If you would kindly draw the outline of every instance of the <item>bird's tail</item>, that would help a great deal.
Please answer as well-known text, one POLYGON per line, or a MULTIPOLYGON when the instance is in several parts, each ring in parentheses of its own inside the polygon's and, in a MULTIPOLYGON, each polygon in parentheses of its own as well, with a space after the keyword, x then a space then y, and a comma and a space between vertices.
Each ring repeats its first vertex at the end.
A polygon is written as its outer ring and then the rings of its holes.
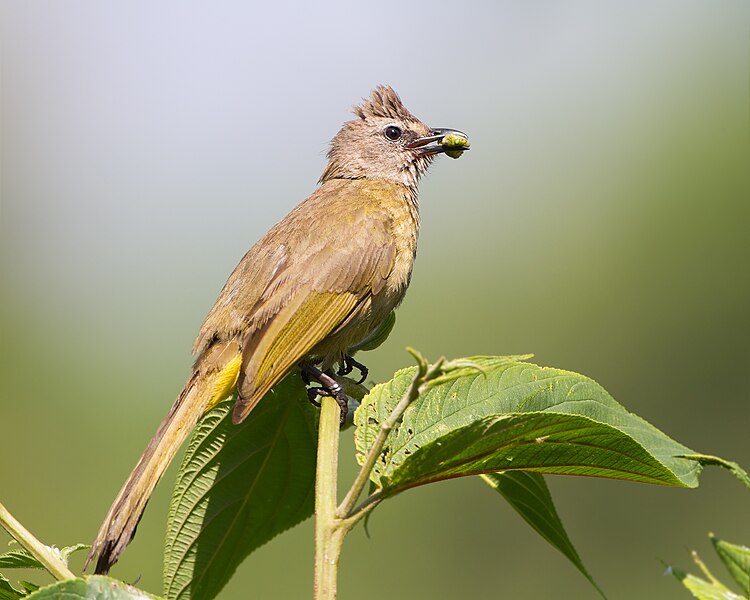
POLYGON ((234 392, 241 363, 241 355, 236 344, 231 343, 221 348, 214 348, 198 361, 193 373, 118 494, 100 528, 85 562, 84 570, 97 554, 96 573, 107 573, 133 537, 152 492, 178 451, 201 417, 216 404, 234 392))

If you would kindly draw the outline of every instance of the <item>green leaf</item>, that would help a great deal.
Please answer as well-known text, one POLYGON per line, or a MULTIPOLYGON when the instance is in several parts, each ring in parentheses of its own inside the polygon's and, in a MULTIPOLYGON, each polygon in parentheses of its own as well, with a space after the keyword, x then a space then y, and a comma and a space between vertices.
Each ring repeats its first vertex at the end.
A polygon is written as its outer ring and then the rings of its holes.
POLYGON ((242 424, 234 425, 231 420, 232 399, 222 402, 199 423, 191 439, 174 487, 165 546, 164 579, 164 595, 171 600, 203 600, 215 597, 227 582, 239 564, 254 550, 280 533, 309 517, 313 511, 318 412, 310 403, 300 378, 295 375, 288 377, 270 391, 242 424))
POLYGON ((39 585, 23 580, 19 580, 18 584, 19 583, 23 588, 26 594, 32 593, 38 590, 40 587, 39 585))
MULTIPOLYGON (((0 555, 0 568, 44 569, 45 567, 25 549, 20 548, 0 555)), ((0 600, 13 600, 22 597, 39 589, 38 585, 22 580, 18 582, 24 590, 16 590, 5 577, 0 574, 0 600)), ((89 548, 91 546, 84 544, 75 544, 77 545, 65 547, 60 550, 53 546, 49 547, 66 565, 71 554, 76 551, 89 548)))
POLYGON ((743 598, 730 590, 717 581, 708 581, 701 578, 669 566, 668 571, 673 575, 690 591, 693 596, 699 600, 743 600, 743 598))
POLYGON ((750 548, 733 544, 717 538, 711 533, 710 538, 717 553, 732 577, 739 586, 745 596, 750 597, 750 548))
POLYGON ((10 581, 1 574, 0 575, 0 600, 17 600, 25 596, 25 592, 17 590, 11 585, 10 581))
POLYGON ((548 542, 570 560, 576 567, 600 593, 604 598, 604 594, 584 566, 577 552, 567 534, 556 510, 550 493, 543 476, 539 474, 521 471, 509 471, 501 473, 493 473, 482 475, 482 479, 494 489, 518 512, 520 516, 548 542))
POLYGON ((157 600, 157 597, 117 580, 104 576, 95 575, 87 577, 67 580, 44 587, 25 597, 28 600, 157 600))
POLYGON ((45 567, 25 549, 17 549, 0 555, 0 568, 18 568, 41 569, 45 567))
POLYGON ((87 550, 91 548, 90 544, 79 543, 72 546, 68 546, 64 547, 60 550, 60 556, 63 561, 67 565, 70 557, 72 554, 81 550, 87 550))
POLYGON ((699 463, 703 466, 719 466, 731 472, 744 486, 750 490, 750 476, 738 463, 715 456, 702 454, 690 454, 680 457, 686 459, 693 460, 699 463))
POLYGON ((417 449, 390 473, 380 479, 388 495, 419 485, 449 478, 513 469, 552 474, 583 475, 687 487, 677 474, 662 464, 644 448, 617 428, 577 415, 546 413, 528 413, 487 417, 445 434, 417 449))
MULTIPOLYGON (((373 481, 381 487, 383 496, 389 496, 414 486, 454 477, 512 470, 603 477, 684 487, 696 487, 702 462, 682 457, 696 454, 618 404, 597 382, 577 373, 538 366, 512 357, 477 357, 468 360, 482 368, 482 374, 471 368, 460 369, 444 374, 412 403, 390 436, 372 475, 373 481)), ((415 367, 398 372, 391 382, 374 387, 355 415, 358 458, 362 460, 383 420, 404 394, 415 372, 415 367)))
MULTIPOLYGON (((43 565, 25 549, 21 548, 0 555, 0 568, 17 568, 40 569, 46 569, 43 565)), ((58 550, 54 545, 47 548, 55 554, 67 565, 70 555, 79 550, 91 548, 88 544, 77 544, 73 546, 68 546, 58 550)))

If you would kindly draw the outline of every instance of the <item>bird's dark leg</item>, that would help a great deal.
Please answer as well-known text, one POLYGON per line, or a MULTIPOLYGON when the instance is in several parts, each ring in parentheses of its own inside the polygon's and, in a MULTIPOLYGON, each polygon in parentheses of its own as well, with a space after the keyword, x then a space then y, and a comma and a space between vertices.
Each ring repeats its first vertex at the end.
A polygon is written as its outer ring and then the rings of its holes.
POLYGON ((308 399, 315 405, 319 407, 321 403, 315 399, 319 396, 331 396, 335 398, 340 409, 340 427, 345 423, 348 411, 348 399, 340 385, 332 376, 322 371, 313 365, 307 364, 301 364, 302 379, 308 383, 313 380, 319 382, 322 387, 313 387, 308 389, 308 399))
POLYGON ((359 362, 349 355, 344 355, 342 363, 337 373, 338 375, 342 376, 349 375, 356 366, 361 376, 357 383, 362 384, 366 379, 369 373, 368 368, 363 364, 359 362))

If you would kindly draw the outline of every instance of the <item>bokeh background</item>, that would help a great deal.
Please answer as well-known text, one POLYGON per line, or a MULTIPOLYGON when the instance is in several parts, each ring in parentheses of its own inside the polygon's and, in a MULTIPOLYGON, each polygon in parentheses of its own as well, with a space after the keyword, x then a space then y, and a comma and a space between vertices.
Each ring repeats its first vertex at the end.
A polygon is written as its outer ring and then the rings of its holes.
MULTIPOLYGON (((637 2, 430 2, 2 2, 0 16, 2 191, 0 501, 45 542, 61 545, 92 540, 104 513, 189 372, 191 341, 226 277, 247 248, 312 189, 324 166, 326 145, 354 105, 378 83, 393 84, 413 112, 432 125, 455 127, 470 133, 473 149, 459 161, 439 159, 421 186, 423 225, 412 287, 388 343, 366 357, 374 381, 411 362, 402 348, 410 344, 431 357, 534 352, 539 363, 583 372, 601 382, 621 402, 691 448, 750 464, 750 218, 750 5, 746 0, 637 2)), ((380 506, 369 523, 369 540, 360 527, 345 543, 340 580, 341 598, 597 598, 585 580, 477 479, 465 479, 411 491, 380 506)), ((728 473, 708 468, 697 491, 585 479, 549 478, 559 510, 583 560, 612 599, 688 597, 659 560, 689 567, 687 548, 697 548, 714 567, 706 532, 750 545, 750 495, 728 473)), ((309 521, 268 544, 244 563, 222 598, 304 598, 312 593, 312 525, 309 521)), ((112 574, 160 592, 161 544, 173 470, 154 496, 134 542, 112 574)), ((342 465, 343 482, 354 476, 353 460, 342 465)), ((352 454, 351 432, 344 434, 343 452, 352 454)))

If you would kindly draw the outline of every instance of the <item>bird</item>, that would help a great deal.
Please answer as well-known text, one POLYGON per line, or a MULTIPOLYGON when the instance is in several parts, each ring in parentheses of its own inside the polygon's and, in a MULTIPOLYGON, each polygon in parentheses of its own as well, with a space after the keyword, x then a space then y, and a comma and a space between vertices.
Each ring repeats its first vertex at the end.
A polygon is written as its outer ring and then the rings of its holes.
POLYGON ((310 397, 333 395, 339 404, 343 421, 346 415, 346 396, 332 372, 335 365, 343 375, 358 367, 364 379, 368 371, 351 355, 386 324, 392 325, 392 313, 401 302, 409 285, 416 254, 419 226, 418 183, 437 154, 446 153, 455 158, 470 147, 467 135, 455 129, 430 128, 409 112, 393 88, 380 84, 353 111, 355 118, 346 122, 330 142, 326 166, 315 190, 248 250, 228 279, 200 329, 192 349, 196 358, 189 378, 111 506, 90 549, 84 569, 96 558, 96 573, 107 573, 132 539, 153 490, 181 446, 201 418, 226 397, 236 396, 231 418, 235 424, 242 422, 270 389, 290 372, 300 368, 305 382, 316 381, 321 385, 310 389, 310 397))

